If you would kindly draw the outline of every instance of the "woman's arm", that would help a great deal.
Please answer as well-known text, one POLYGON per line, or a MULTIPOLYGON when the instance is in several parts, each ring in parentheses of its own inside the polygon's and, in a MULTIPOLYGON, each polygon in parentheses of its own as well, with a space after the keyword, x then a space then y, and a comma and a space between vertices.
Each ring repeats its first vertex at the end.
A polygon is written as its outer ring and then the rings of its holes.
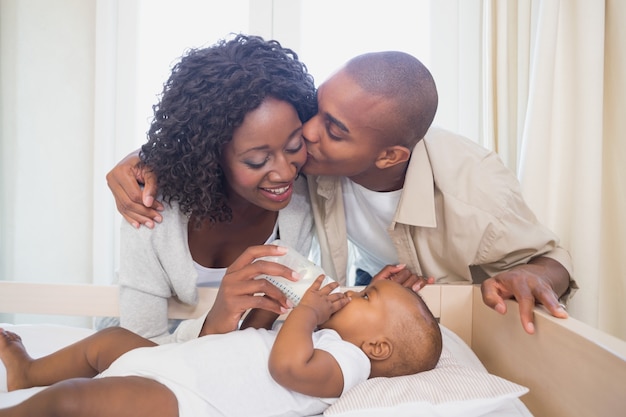
POLYGON ((315 281, 303 297, 298 306, 291 311, 280 330, 272 349, 269 360, 269 369, 272 376, 278 383, 288 389, 312 396, 321 397, 337 397, 342 393, 344 384, 342 371, 338 363, 331 354, 323 350, 314 349, 312 335, 318 325, 326 321, 335 312, 347 304, 349 300, 345 294, 341 293, 330 294, 339 285, 335 282, 319 288, 325 276, 321 275, 315 281))

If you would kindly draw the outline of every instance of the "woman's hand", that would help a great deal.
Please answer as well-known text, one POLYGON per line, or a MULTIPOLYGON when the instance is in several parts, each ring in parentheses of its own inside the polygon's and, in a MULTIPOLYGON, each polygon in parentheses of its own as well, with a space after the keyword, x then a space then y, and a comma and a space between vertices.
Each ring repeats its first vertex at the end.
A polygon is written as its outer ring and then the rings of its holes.
POLYGON ((372 278, 372 282, 385 279, 397 282, 403 286, 411 289, 415 292, 417 292, 422 288, 428 284, 432 284, 435 282, 433 277, 427 277, 419 276, 406 269, 406 265, 402 264, 398 265, 387 265, 377 274, 372 278))
POLYGON ((117 208, 124 218, 136 228, 143 224, 152 229, 155 222, 160 223, 162 218, 159 212, 163 209, 163 205, 155 199, 157 188, 157 177, 150 171, 140 165, 139 151, 135 151, 120 161, 106 176, 107 183, 114 197, 117 208))
POLYGON ((278 256, 283 255, 287 252, 285 248, 273 245, 251 246, 243 252, 227 270, 221 284, 214 304, 207 316, 199 336, 210 334, 225 333, 236 330, 243 315, 248 309, 262 309, 279 315, 285 313, 293 306, 278 288, 265 279, 254 279, 260 275, 280 276, 293 281, 300 279, 297 273, 285 266, 277 263, 262 260, 254 261, 258 258, 266 256, 278 256))

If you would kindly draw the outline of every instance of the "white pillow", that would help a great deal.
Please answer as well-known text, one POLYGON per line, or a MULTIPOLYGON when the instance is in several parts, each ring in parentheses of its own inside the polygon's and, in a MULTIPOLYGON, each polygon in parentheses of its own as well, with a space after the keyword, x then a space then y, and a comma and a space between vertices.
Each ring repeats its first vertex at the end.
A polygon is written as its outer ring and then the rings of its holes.
POLYGON ((451 342, 459 344, 454 338, 450 338, 449 330, 442 328, 444 339, 444 348, 436 368, 430 371, 408 376, 389 378, 374 378, 361 383, 344 394, 324 412, 324 416, 359 417, 380 416, 407 417, 411 416, 428 417, 440 417, 457 416, 468 417, 479 416, 489 413, 510 400, 521 396, 528 392, 527 388, 491 374, 480 368, 460 364, 446 346, 451 342))

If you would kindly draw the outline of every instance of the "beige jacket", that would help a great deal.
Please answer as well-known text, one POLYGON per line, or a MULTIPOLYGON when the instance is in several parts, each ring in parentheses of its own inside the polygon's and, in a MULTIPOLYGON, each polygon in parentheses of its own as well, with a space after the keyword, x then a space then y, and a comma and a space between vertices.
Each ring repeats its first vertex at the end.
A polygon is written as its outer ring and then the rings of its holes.
MULTIPOLYGON (((541 255, 549 256, 561 263, 573 277, 570 254, 558 245, 558 237, 540 223, 523 199, 519 182, 512 171, 504 166, 498 155, 463 137, 438 128, 432 128, 423 140, 416 145, 411 157, 398 207, 388 231, 398 253, 399 261, 419 275, 435 277, 437 283, 458 282, 480 282, 487 276, 491 276, 541 255)), ((326 272, 341 283, 345 283, 348 258, 347 236, 341 184, 339 178, 321 176, 308 178, 309 189, 321 253, 321 263, 326 272)), ((571 280, 570 286, 575 289, 575 283, 571 280)))

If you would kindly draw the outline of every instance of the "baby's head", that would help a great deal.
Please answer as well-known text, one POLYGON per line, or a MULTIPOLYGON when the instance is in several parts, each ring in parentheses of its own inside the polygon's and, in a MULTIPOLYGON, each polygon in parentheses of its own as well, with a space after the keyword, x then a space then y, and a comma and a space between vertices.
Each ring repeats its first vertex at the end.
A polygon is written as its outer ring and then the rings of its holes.
POLYGON ((420 296, 411 290, 391 280, 380 280, 372 283, 361 292, 347 291, 352 300, 320 327, 336 330, 343 339, 360 347, 370 359, 372 366, 370 377, 389 377, 413 374, 434 369, 439 359, 442 348, 442 337, 438 323, 420 296))

